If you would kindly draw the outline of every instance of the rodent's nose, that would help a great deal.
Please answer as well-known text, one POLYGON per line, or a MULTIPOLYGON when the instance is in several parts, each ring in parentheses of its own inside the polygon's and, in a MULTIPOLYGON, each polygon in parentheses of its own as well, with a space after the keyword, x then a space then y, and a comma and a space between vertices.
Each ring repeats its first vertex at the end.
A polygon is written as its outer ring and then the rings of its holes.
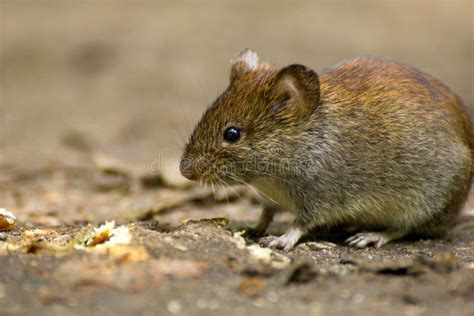
POLYGON ((191 164, 185 160, 181 160, 180 165, 180 171, 182 175, 188 179, 193 181, 198 179, 197 173, 194 171, 191 164))

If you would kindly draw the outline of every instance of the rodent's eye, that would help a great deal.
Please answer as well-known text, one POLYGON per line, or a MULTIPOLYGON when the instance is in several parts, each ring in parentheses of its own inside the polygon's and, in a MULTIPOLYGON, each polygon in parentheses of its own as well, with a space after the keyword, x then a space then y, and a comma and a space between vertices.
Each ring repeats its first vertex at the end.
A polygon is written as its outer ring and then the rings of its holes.
POLYGON ((239 140, 241 136, 242 132, 241 128, 232 126, 232 127, 227 128, 224 132, 224 140, 228 142, 233 143, 239 140))

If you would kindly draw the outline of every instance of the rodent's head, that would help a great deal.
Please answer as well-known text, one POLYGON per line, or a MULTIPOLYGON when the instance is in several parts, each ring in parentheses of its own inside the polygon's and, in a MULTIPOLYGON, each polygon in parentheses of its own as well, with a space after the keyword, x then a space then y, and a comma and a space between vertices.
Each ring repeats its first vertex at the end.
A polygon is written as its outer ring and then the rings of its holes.
POLYGON ((307 67, 295 64, 279 69, 268 64, 259 64, 257 54, 249 48, 242 51, 232 63, 229 86, 225 91, 207 110, 194 130, 184 152, 180 165, 181 174, 189 179, 202 181, 206 183, 231 183, 248 182, 257 177, 269 173, 269 167, 274 169, 286 155, 286 151, 290 150, 294 138, 309 119, 320 101, 319 80, 317 74, 307 67))

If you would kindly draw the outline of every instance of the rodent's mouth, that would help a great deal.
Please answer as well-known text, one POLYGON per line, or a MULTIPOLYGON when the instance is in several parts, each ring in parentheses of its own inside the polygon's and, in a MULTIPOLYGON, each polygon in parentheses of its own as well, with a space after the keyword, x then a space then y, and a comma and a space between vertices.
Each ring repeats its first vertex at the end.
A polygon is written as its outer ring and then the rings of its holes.
POLYGON ((185 160, 181 160, 180 165, 180 171, 183 176, 190 180, 194 181, 198 181, 202 184, 217 185, 221 185, 223 186, 228 185, 239 184, 239 183, 243 184, 244 180, 240 178, 233 174, 220 170, 226 168, 219 168, 208 166, 200 166, 196 164, 192 164, 185 160))
POLYGON ((180 171, 183 176, 192 181, 199 181, 204 184, 224 184, 238 182, 242 180, 234 173, 235 169, 234 163, 225 163, 204 157, 200 157, 197 159, 193 159, 186 156, 181 159, 180 164, 180 171))
POLYGON ((225 187, 235 185, 244 185, 248 184, 246 180, 236 176, 237 175, 223 174, 212 173, 210 174, 203 174, 197 179, 195 180, 199 181, 201 185, 214 185, 220 187, 225 187))

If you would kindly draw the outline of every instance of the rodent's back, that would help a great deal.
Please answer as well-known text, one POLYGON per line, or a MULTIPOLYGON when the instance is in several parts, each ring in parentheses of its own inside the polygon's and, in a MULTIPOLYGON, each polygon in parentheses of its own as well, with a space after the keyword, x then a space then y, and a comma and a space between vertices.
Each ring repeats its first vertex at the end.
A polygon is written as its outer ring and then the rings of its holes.
MULTIPOLYGON (((363 195, 372 195, 373 200, 386 200, 387 204, 374 204, 374 212, 384 213, 384 209, 394 207, 385 214, 389 216, 395 212, 406 212, 400 219, 415 222, 425 213, 431 213, 442 219, 438 225, 448 222, 446 218, 457 213, 466 199, 472 181, 474 144, 472 125, 460 99, 441 82, 429 75, 409 66, 377 58, 359 58, 350 60, 320 74, 321 105, 314 115, 316 125, 324 126, 325 131, 318 134, 326 137, 327 156, 322 163, 327 171, 320 178, 324 182, 339 188, 339 196, 332 191, 331 200, 356 201, 363 195), (413 211, 418 208, 424 211, 413 211), (393 203, 388 202, 393 198, 393 203)), ((380 216, 369 221, 384 220, 380 216)), ((372 207, 364 204, 363 208, 372 207)))
POLYGON ((408 131, 410 134, 419 131, 432 132, 436 140, 436 134, 445 133, 441 137, 452 137, 451 141, 455 140, 471 149, 471 156, 474 156, 474 133, 472 123, 462 102, 447 86, 435 78, 410 66, 378 58, 355 58, 340 64, 334 68, 327 69, 320 74, 321 103, 331 105, 331 111, 334 115, 344 117, 353 123, 362 122, 366 125, 366 120, 376 121, 375 133, 408 131))

